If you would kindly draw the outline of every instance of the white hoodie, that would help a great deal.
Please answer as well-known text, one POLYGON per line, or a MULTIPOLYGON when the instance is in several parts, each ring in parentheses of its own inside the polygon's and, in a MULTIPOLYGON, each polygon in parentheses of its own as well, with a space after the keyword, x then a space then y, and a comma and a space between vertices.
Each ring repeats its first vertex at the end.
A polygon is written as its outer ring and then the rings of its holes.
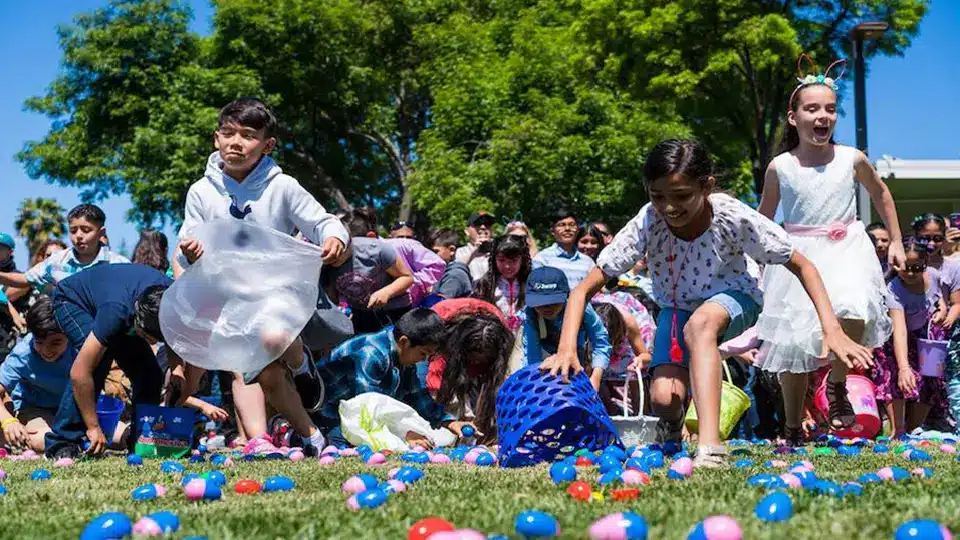
MULTIPOLYGON (((203 222, 231 217, 248 221, 292 235, 297 229, 312 242, 320 246, 330 236, 340 239, 347 246, 350 237, 339 219, 326 211, 322 205, 292 177, 282 173, 281 169, 270 156, 264 156, 243 182, 239 182, 222 172, 223 161, 219 152, 214 152, 208 159, 204 177, 193 184, 187 193, 184 221, 178 235, 182 239, 190 236, 195 228, 203 222)), ((178 252, 178 260, 183 267, 190 265, 182 254, 178 252)))

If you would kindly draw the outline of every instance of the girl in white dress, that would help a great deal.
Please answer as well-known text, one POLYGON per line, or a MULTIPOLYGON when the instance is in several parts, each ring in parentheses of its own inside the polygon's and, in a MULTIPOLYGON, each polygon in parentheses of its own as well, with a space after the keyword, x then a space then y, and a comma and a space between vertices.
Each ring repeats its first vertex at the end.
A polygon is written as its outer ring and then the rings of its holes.
MULTIPOLYGON (((786 128, 780 154, 768 165, 759 212, 773 219, 778 203, 782 206, 784 225, 793 245, 817 267, 845 333, 862 345, 872 348, 882 346, 890 336, 891 324, 884 301, 885 284, 881 267, 863 224, 856 217, 856 182, 864 185, 891 235, 888 257, 891 266, 900 269, 904 259, 900 230, 892 196, 864 154, 856 149, 835 144, 832 137, 837 119, 837 101, 835 80, 829 77, 830 70, 841 62, 834 62, 823 75, 803 75, 789 102, 786 128)), ((764 278, 764 309, 758 321, 759 335, 764 344, 758 361, 762 368, 779 375, 784 394, 787 443, 798 444, 802 441, 801 419, 809 374, 829 361, 823 345, 823 332, 814 307, 800 282, 783 267, 767 267, 764 278)), ((866 369, 869 365, 834 357, 826 389, 830 407, 830 424, 835 430, 850 427, 856 420, 846 395, 845 377, 850 368, 866 369)))

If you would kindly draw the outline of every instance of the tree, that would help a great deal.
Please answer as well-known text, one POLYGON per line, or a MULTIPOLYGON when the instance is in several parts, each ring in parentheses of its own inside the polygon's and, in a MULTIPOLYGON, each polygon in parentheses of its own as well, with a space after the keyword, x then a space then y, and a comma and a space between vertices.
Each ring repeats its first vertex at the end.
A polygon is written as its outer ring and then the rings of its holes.
POLYGON ((65 217, 65 210, 54 198, 27 198, 21 202, 14 225, 19 236, 24 239, 28 247, 31 259, 38 249, 47 241, 61 238, 66 234, 65 217))
POLYGON ((133 202, 132 218, 144 225, 177 219, 182 213, 188 185, 202 174, 206 156, 213 150, 211 140, 219 107, 235 97, 252 93, 260 86, 256 75, 239 67, 209 68, 210 44, 187 30, 191 11, 176 0, 113 0, 105 7, 76 17, 73 25, 57 28, 63 55, 61 71, 44 96, 27 99, 26 109, 44 114, 52 119, 52 129, 42 140, 28 142, 17 156, 31 177, 82 188, 84 200, 103 198, 112 194, 129 193, 133 202))
POLYGON ((706 142, 735 177, 750 170, 758 193, 762 190, 763 172, 775 153, 777 141, 785 120, 786 103, 796 83, 796 59, 802 51, 810 54, 821 63, 821 70, 834 59, 849 55, 849 30, 861 21, 884 20, 892 28, 880 39, 866 43, 865 55, 902 54, 916 33, 929 1, 918 0, 581 0, 584 15, 577 23, 580 35, 596 52, 590 59, 605 76, 620 83, 636 100, 678 100, 680 114, 689 122, 695 134, 706 142))

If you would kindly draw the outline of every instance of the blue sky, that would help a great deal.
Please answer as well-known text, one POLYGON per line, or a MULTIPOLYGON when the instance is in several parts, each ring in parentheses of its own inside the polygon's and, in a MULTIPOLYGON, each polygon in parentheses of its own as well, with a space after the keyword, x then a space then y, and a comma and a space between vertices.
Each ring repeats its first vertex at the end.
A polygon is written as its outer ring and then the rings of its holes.
MULTIPOLYGON (((960 159, 960 139, 957 135, 960 113, 956 105, 956 92, 960 85, 960 36, 955 23, 960 20, 960 0, 933 0, 930 12, 923 22, 919 35, 903 57, 879 57, 871 61, 867 87, 869 153, 875 159, 886 153, 901 158, 960 159)), ((79 202, 79 190, 72 188, 63 188, 30 179, 13 157, 25 141, 41 138, 49 128, 49 121, 42 116, 23 112, 24 98, 41 94, 59 71, 60 54, 54 27, 71 22, 73 15, 105 4, 104 0, 35 0, 31 2, 0 2, 0 50, 10 51, 0 66, 0 126, 0 181, 7 196, 0 198, 0 231, 13 232, 15 213, 22 199, 29 197, 55 197, 67 210, 79 202)), ((131 205, 126 196, 116 196, 100 203, 108 215, 107 230, 115 248, 125 239, 131 250, 138 237, 137 229, 123 219, 131 205)), ((840 142, 854 144, 853 106, 849 91, 844 104, 847 116, 841 120, 837 133, 840 142)), ((190 0, 195 13, 194 30, 205 31, 209 28, 212 10, 206 0, 190 0)), ((22 269, 27 264, 27 249, 18 238, 17 261, 22 269)), ((198 177, 201 172, 205 156, 198 156, 198 177)))

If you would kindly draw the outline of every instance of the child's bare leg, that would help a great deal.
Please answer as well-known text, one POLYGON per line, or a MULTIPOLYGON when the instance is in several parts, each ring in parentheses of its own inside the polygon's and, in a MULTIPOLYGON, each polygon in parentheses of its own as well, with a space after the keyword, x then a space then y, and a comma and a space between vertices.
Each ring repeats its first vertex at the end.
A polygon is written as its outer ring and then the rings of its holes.
POLYGON ((782 390, 784 405, 784 426, 791 428, 799 428, 802 423, 805 408, 804 406, 807 393, 809 373, 797 373, 783 372, 778 375, 782 390))
POLYGON ((242 427, 242 432, 248 440, 263 436, 267 432, 266 404, 263 391, 259 384, 255 383, 249 385, 245 384, 241 373, 234 373, 232 386, 235 408, 242 427))
POLYGON ((718 340, 730 322, 730 317, 727 309, 717 303, 707 302, 694 311, 684 328, 684 339, 690 353, 690 372, 694 401, 697 409, 699 432, 699 446, 720 446, 719 420, 721 381, 721 357, 717 346, 718 340))
POLYGON ((305 438, 310 436, 315 428, 308 414, 304 408, 295 387, 287 375, 287 370, 278 362, 273 362, 263 370, 259 377, 259 381, 269 402, 277 411, 281 415, 288 420, 296 432, 305 438))
MULTIPOLYGON (((48 421, 43 416, 38 416, 27 421, 24 427, 27 433, 27 439, 28 447, 38 454, 43 454, 45 445, 45 436, 47 432, 51 431, 48 421)), ((120 425, 118 425, 118 430, 120 429, 120 425)))
POLYGON ((650 386, 650 399, 653 415, 659 417, 664 424, 672 426, 682 426, 682 419, 684 410, 683 406, 686 398, 689 381, 689 371, 683 367, 665 364, 655 367, 650 386))
POLYGON ((894 399, 887 402, 885 406, 889 420, 890 418, 891 429, 894 436, 901 436, 905 431, 905 419, 904 415, 905 403, 903 399, 894 399))
POLYGON ((918 402, 910 402, 906 407, 905 431, 909 433, 915 429, 923 425, 929 412, 931 407, 926 404, 918 402))

